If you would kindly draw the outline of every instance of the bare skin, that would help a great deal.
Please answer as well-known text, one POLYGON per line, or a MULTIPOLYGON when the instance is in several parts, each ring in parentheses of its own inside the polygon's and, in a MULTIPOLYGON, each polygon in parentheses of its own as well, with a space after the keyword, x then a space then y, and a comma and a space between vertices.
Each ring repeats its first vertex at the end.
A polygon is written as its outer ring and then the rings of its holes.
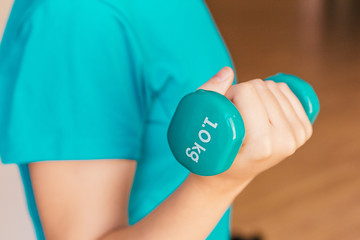
POLYGON ((206 238, 237 195, 241 193, 251 180, 259 174, 275 165, 291 155, 312 136, 312 127, 299 101, 286 84, 278 83, 257 79, 231 86, 234 76, 233 72, 230 67, 225 67, 200 88, 215 91, 223 94, 235 104, 243 118, 246 130, 246 135, 242 146, 233 164, 229 170, 221 174, 210 177, 204 177, 190 174, 181 186, 151 213, 132 227, 128 225, 127 207, 131 187, 136 167, 135 161, 122 159, 85 160, 77 161, 54 161, 34 163, 30 164, 30 171, 34 192, 46 238, 51 240, 64 239, 99 239, 103 240, 124 239, 192 239, 197 240, 206 238))

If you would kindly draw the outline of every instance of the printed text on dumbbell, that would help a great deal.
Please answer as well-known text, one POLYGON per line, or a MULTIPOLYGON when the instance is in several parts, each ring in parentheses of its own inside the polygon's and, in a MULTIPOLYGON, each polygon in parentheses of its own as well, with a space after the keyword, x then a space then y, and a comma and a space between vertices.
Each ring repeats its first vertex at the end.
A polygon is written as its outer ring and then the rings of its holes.
MULTIPOLYGON (((186 155, 190 158, 195 162, 198 163, 199 159, 199 155, 200 155, 202 151, 206 151, 206 148, 199 144, 205 144, 210 142, 211 140, 211 136, 209 132, 205 129, 201 129, 198 134, 199 140, 203 143, 200 143, 194 142, 194 146, 190 148, 190 147, 186 149, 186 155)), ((216 129, 218 125, 217 123, 213 123, 209 121, 208 117, 206 117, 202 125, 203 128, 207 128, 205 127, 209 126, 213 128, 216 129)))

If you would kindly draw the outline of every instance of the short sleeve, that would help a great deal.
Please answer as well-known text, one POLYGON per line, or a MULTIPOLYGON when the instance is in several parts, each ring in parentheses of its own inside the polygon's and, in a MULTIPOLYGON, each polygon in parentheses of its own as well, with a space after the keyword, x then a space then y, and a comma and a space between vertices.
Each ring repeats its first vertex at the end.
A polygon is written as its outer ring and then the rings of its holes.
POLYGON ((1 158, 4 163, 25 163, 50 160, 113 159, 119 158, 136 160, 140 157, 142 132, 144 128, 145 113, 141 79, 141 59, 127 24, 115 10, 99 1, 48 1, 44 0, 38 5, 25 21, 13 50, 7 58, 7 72, 1 74, 2 80, 9 82, 0 86, 7 88, 0 91, 7 93, 1 99, 1 158))

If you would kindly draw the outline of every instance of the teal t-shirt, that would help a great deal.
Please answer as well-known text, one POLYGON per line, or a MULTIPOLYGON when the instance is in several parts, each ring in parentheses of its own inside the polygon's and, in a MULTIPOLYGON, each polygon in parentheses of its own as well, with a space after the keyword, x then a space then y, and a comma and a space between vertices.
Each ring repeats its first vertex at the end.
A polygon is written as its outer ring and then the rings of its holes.
MULTIPOLYGON (((15 0, 0 47, 0 153, 3 164, 15 163, 19 166, 30 212, 38 239, 44 238, 32 190, 28 167, 29 162, 54 160, 58 161, 96 159, 132 159, 138 162, 129 204, 129 224, 134 224, 149 213, 172 193, 185 179, 189 172, 174 159, 167 143, 166 134, 169 123, 179 101, 184 95, 195 90, 224 66, 232 66, 231 59, 204 1, 199 0, 27 0, 15 0)), ((207 239, 230 239, 230 208, 207 239)))

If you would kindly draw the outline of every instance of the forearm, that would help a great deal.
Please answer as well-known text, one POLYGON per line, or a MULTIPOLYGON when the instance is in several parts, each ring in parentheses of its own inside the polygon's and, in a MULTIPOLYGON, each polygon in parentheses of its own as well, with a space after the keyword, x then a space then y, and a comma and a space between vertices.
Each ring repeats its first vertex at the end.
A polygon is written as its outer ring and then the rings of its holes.
POLYGON ((147 216, 136 224, 131 226, 114 230, 105 236, 102 240, 125 239, 154 239, 158 240, 165 239, 205 239, 215 226, 229 207, 234 199, 246 186, 251 180, 240 182, 237 188, 221 189, 216 189, 207 184, 202 184, 202 181, 198 181, 197 176, 190 174, 189 176, 179 188, 147 216))

